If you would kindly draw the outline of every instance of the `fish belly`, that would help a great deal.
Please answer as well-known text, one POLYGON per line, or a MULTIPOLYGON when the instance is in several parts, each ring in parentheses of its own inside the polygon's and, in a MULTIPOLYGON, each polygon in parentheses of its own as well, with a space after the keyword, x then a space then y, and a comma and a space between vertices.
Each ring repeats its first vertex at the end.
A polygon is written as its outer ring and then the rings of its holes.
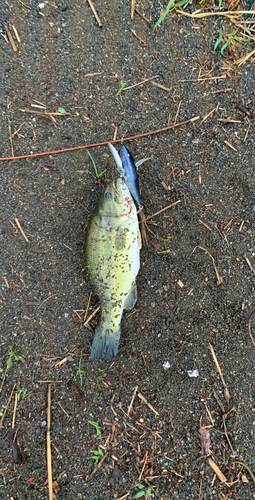
POLYGON ((134 305, 136 301, 136 292, 135 279, 138 273, 140 264, 139 254, 140 246, 140 234, 137 219, 127 216, 119 218, 119 221, 111 221, 106 225, 99 216, 91 220, 86 240, 86 261, 92 284, 99 299, 101 308, 101 315, 100 322, 96 329, 91 351, 91 359, 100 359, 104 357, 113 358, 117 354, 120 335, 120 326, 123 309, 126 308, 131 309, 134 305))

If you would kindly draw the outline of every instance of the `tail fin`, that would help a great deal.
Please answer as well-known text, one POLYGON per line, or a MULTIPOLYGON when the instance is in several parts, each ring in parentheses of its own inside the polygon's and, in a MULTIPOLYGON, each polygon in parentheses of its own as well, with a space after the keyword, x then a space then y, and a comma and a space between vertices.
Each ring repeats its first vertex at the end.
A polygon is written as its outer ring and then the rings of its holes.
POLYGON ((120 328, 114 332, 108 329, 106 331, 100 324, 96 329, 91 349, 91 353, 90 358, 93 360, 98 360, 107 357, 108 359, 112 359, 117 355, 120 336, 120 328))

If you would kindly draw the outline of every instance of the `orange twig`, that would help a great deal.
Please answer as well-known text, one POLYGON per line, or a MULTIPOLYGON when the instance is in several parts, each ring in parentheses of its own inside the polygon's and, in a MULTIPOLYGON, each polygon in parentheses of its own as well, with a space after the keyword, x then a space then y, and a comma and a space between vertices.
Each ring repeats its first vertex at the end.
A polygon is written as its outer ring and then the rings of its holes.
POLYGON ((163 132, 171 129, 176 128, 195 121, 201 117, 197 116, 192 118, 185 121, 181 122, 159 129, 140 134, 122 139, 110 140, 104 142, 78 146, 64 149, 60 150, 51 151, 38 153, 25 155, 13 157, 8 157, 0 158, 0 161, 6 161, 24 159, 50 155, 62 153, 72 151, 97 147, 104 146, 108 145, 108 143, 114 144, 119 143, 123 141, 129 141, 163 132))

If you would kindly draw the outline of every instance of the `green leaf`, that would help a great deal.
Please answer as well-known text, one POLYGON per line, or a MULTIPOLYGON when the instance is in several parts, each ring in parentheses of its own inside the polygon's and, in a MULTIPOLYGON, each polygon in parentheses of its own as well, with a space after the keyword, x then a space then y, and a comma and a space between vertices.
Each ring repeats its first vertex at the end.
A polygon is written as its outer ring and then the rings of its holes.
POLYGON ((7 367, 10 368, 13 366, 13 363, 11 358, 8 358, 7 361, 7 367))
POLYGON ((99 179, 106 171, 106 169, 102 172, 99 174, 98 173, 96 165, 93 158, 88 150, 87 152, 92 162, 95 172, 97 179, 99 179))
POLYGON ((160 17, 156 23, 153 29, 153 30, 156 29, 157 26, 161 23, 168 13, 170 9, 174 7, 174 4, 175 0, 170 0, 166 8, 166 9, 160 17))
MULTIPOLYGON (((89 425, 90 424, 96 428, 96 435, 97 437, 101 435, 101 428, 98 423, 93 421, 89 421, 89 425)), ((99 449, 101 452, 100 448, 99 449)))
POLYGON ((60 113, 65 114, 66 112, 64 108, 60 107, 58 109, 59 114, 60 113))
POLYGON ((182 0, 174 4, 175 9, 176 7, 180 7, 188 3, 190 1, 188 0, 182 0))
POLYGON ((79 173, 83 173, 87 171, 83 171, 79 170, 75 172, 79 173))
POLYGON ((133 499, 140 498, 145 495, 145 491, 144 490, 137 493, 137 494, 133 496, 133 499))

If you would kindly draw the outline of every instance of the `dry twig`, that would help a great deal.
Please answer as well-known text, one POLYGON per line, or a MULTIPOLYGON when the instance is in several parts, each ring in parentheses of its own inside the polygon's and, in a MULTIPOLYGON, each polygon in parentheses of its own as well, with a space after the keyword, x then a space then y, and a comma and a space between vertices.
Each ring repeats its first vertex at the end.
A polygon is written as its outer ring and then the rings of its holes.
POLYGON ((88 0, 88 2, 95 17, 100 28, 102 28, 102 24, 98 15, 93 4, 92 0, 88 0))
POLYGON ((136 386, 134 390, 134 392, 129 406, 127 414, 129 416, 132 409, 133 404, 138 388, 138 386, 136 386))
POLYGON ((103 146, 107 146, 108 143, 115 144, 126 141, 130 141, 160 133, 167 131, 174 128, 180 127, 189 123, 192 123, 200 118, 200 116, 197 116, 190 119, 159 129, 155 130, 129 137, 125 138, 117 139, 115 141, 109 140, 104 142, 67 148, 60 150, 50 151, 32 154, 28 155, 23 155, 14 157, 4 157, 0 158, 0 161, 18 160, 20 159, 31 158, 50 155, 63 153, 66 152, 92 148, 97 147, 103 146))
POLYGON ((146 403, 149 408, 158 416, 159 416, 159 414, 147 400, 139 391, 138 396, 144 403, 146 403))
POLYGON ((15 217, 15 221, 22 235, 26 241, 26 242, 30 242, 29 241, 24 232, 20 224, 18 219, 16 218, 15 217))

